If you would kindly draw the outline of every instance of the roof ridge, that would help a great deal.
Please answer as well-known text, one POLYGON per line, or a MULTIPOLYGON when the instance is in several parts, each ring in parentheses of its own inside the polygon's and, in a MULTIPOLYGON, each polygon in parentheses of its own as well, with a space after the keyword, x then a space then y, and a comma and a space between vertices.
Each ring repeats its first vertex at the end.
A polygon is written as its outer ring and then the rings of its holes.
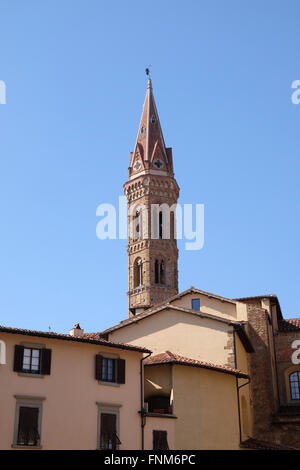
POLYGON ((227 373, 238 376, 242 378, 248 378, 248 375, 240 370, 232 367, 231 366, 215 364, 197 359, 190 358, 179 355, 169 351, 165 351, 154 355, 147 358, 144 363, 146 365, 155 365, 171 363, 182 365, 203 367, 204 368, 227 373))
POLYGON ((24 335, 42 337, 52 339, 57 339, 84 343, 97 344, 105 346, 131 350, 135 351, 144 352, 151 352, 149 349, 142 347, 125 343, 123 343, 107 340, 99 337, 99 339, 92 339, 87 337, 81 336, 73 336, 69 334, 56 333, 52 332, 46 332, 34 330, 23 329, 12 327, 7 327, 0 324, 0 332, 6 333, 17 334, 22 334, 24 335))

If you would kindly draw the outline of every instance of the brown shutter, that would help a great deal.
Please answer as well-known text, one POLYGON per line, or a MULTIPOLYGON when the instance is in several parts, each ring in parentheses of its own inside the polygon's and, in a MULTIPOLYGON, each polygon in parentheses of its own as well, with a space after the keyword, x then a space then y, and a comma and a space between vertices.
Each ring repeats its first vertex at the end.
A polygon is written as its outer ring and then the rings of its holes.
POLYGON ((52 353, 51 349, 48 349, 44 348, 40 350, 41 358, 41 362, 40 373, 43 375, 50 375, 51 369, 51 353, 52 353))
POLYGON ((21 445, 36 446, 40 439, 38 431, 38 424, 39 408, 27 407, 20 407, 19 416, 19 421, 18 436, 17 443, 21 445))
POLYGON ((108 413, 101 413, 101 425, 100 446, 102 449, 106 449, 115 450, 118 443, 120 443, 116 433, 116 414, 108 413))
POLYGON ((125 360, 123 359, 117 359, 117 383, 121 384, 125 384, 125 360))
POLYGON ((157 430, 153 430, 153 450, 168 450, 169 448, 167 440, 167 431, 157 430))
POLYGON ((95 376, 96 380, 101 380, 102 378, 102 356, 100 355, 96 355, 95 358, 95 376))
POLYGON ((14 364, 14 368, 12 369, 16 372, 21 372, 23 369, 23 362, 24 350, 24 346, 19 345, 15 345, 14 364))

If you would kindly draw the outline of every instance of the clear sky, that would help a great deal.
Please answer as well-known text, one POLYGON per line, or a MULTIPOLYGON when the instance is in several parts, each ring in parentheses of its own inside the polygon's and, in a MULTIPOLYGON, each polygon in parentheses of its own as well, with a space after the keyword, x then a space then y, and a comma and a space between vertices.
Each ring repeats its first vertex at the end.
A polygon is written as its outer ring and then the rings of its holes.
POLYGON ((235 297, 277 293, 286 317, 300 317, 299 287, 300 281, 299 256, 299 175, 300 105, 291 104, 291 82, 300 78, 299 55, 299 1, 257 0, 186 0, 119 1, 83 0, 2 0, 0 7, 0 77, 7 85, 7 105, 0 105, 0 199, 1 221, 0 270, 0 324, 25 328, 66 332, 78 321, 86 331, 99 331, 127 317, 127 267, 126 240, 99 241, 96 236, 96 207, 103 202, 116 204, 128 175, 129 155, 133 150, 146 89, 145 67, 151 64, 154 93, 167 146, 173 147, 175 174, 181 189, 180 203, 205 203, 205 245, 201 251, 186 251, 180 242, 179 275, 180 291, 192 286, 228 297, 235 297))

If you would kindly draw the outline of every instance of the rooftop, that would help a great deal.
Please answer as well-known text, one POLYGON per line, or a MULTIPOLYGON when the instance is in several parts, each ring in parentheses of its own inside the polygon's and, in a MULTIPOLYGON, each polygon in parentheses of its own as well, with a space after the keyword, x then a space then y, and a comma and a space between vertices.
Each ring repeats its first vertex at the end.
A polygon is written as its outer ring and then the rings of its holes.
POLYGON ((17 334, 32 336, 48 338, 61 340, 70 341, 81 343, 87 343, 100 345, 110 347, 129 350, 146 353, 150 353, 151 351, 145 348, 126 344, 117 342, 108 341, 100 337, 99 333, 86 333, 81 336, 74 336, 67 334, 62 334, 54 332, 45 332, 33 330, 14 328, 12 327, 0 326, 0 332, 6 333, 17 334))
POLYGON ((241 371, 237 369, 224 365, 218 365, 194 359, 181 356, 168 351, 149 357, 145 359, 144 364, 147 366, 163 364, 174 364, 188 366, 198 367, 213 370, 215 371, 229 374, 234 375, 240 378, 249 378, 249 376, 241 371))

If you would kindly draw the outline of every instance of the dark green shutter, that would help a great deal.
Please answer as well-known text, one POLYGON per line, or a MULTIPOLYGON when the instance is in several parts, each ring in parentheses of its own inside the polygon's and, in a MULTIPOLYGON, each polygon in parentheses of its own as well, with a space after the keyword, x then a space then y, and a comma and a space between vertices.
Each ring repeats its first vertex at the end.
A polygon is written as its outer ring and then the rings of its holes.
POLYGON ((23 362, 24 350, 24 346, 19 345, 15 345, 14 362, 14 366, 13 370, 16 372, 22 372, 23 368, 23 362))
POLYGON ((117 359, 117 383, 121 384, 125 384, 125 360, 123 359, 117 359))
POLYGON ((95 358, 95 376, 96 380, 101 380, 102 378, 102 356, 100 355, 96 355, 95 358))
POLYGON ((44 348, 40 350, 41 358, 41 362, 40 373, 43 375, 50 375, 51 369, 51 353, 52 353, 51 349, 48 349, 44 348))

